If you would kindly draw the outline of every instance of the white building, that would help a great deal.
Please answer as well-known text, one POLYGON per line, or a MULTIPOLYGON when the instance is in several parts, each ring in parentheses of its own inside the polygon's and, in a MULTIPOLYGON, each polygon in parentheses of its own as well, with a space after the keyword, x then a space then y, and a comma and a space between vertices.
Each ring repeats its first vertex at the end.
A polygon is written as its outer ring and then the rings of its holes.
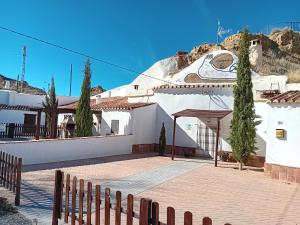
MULTIPOLYGON (((15 91, 9 90, 0 90, 0 124, 9 124, 10 123, 32 126, 36 125, 37 115, 37 109, 43 108, 42 104, 45 100, 45 95, 38 95, 19 93, 15 91)), ((76 97, 62 96, 58 96, 58 101, 59 105, 63 105, 68 103, 73 102, 79 98, 76 97)), ((45 115, 43 112, 41 115, 41 125, 45 125, 45 115)), ((2 125, 2 129, 4 126, 2 125)))
POLYGON ((283 180, 300 183, 300 152, 298 144, 299 144, 299 134, 298 130, 300 126, 300 91, 288 91, 271 98, 268 102, 267 138, 266 160, 265 167, 265 172, 273 178, 283 180))

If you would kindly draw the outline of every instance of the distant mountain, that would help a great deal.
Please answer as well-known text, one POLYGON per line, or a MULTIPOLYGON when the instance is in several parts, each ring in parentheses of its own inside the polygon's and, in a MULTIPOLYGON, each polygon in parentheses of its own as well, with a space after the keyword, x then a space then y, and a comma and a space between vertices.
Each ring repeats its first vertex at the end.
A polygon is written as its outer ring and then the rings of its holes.
POLYGON ((6 76, 0 74, 0 89, 4 89, 5 85, 5 82, 8 81, 10 82, 10 90, 16 90, 14 91, 30 94, 41 95, 45 95, 46 93, 44 90, 36 87, 34 87, 30 85, 25 81, 24 80, 22 91, 21 88, 21 81, 18 81, 14 79, 6 77, 6 76))

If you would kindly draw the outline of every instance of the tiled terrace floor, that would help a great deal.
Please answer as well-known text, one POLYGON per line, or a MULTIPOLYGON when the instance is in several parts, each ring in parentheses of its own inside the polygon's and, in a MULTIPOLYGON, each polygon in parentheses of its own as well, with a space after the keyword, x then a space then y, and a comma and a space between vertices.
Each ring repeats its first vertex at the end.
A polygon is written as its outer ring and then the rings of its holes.
POLYGON ((61 170, 83 179, 90 180, 94 183, 120 190, 125 194, 130 192, 138 197, 147 197, 160 203, 160 217, 165 223, 166 207, 173 206, 176 211, 176 224, 182 224, 183 212, 188 210, 193 212, 195 224, 199 224, 202 217, 207 216, 211 217, 216 225, 228 222, 238 225, 249 224, 269 225, 274 224, 300 224, 300 184, 289 184, 268 178, 261 172, 250 170, 239 171, 234 169, 228 164, 223 163, 219 168, 213 168, 213 162, 195 159, 177 159, 173 161, 166 157, 135 158, 131 156, 128 158, 124 157, 114 159, 96 159, 47 165, 44 171, 41 166, 24 168, 28 171, 23 173, 23 206, 19 209, 27 216, 39 218, 41 222, 48 223, 49 219, 42 216, 51 213, 53 188, 54 168, 66 167, 61 170), (85 166, 79 164, 91 164, 85 166))

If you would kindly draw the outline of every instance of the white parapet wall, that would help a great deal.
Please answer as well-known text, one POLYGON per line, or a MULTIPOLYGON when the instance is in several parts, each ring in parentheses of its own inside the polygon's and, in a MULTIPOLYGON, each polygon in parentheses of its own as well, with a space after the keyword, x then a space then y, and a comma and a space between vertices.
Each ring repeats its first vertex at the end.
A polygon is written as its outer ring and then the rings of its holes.
POLYGON ((116 155, 129 154, 132 152, 132 147, 134 140, 134 135, 115 135, 113 136, 102 136, 81 138, 65 139, 48 140, 30 141, 10 142, 6 142, 0 143, 0 149, 10 154, 23 158, 23 164, 25 165, 45 163, 83 159, 116 155))

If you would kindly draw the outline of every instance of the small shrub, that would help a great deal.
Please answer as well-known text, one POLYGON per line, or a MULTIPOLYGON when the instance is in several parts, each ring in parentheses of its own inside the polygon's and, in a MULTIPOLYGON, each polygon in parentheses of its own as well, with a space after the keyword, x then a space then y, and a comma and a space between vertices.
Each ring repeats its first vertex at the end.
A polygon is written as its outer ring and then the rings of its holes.
POLYGON ((165 154, 166 145, 166 141, 165 128, 164 123, 162 123, 161 132, 160 130, 159 145, 159 155, 162 156, 165 154))

